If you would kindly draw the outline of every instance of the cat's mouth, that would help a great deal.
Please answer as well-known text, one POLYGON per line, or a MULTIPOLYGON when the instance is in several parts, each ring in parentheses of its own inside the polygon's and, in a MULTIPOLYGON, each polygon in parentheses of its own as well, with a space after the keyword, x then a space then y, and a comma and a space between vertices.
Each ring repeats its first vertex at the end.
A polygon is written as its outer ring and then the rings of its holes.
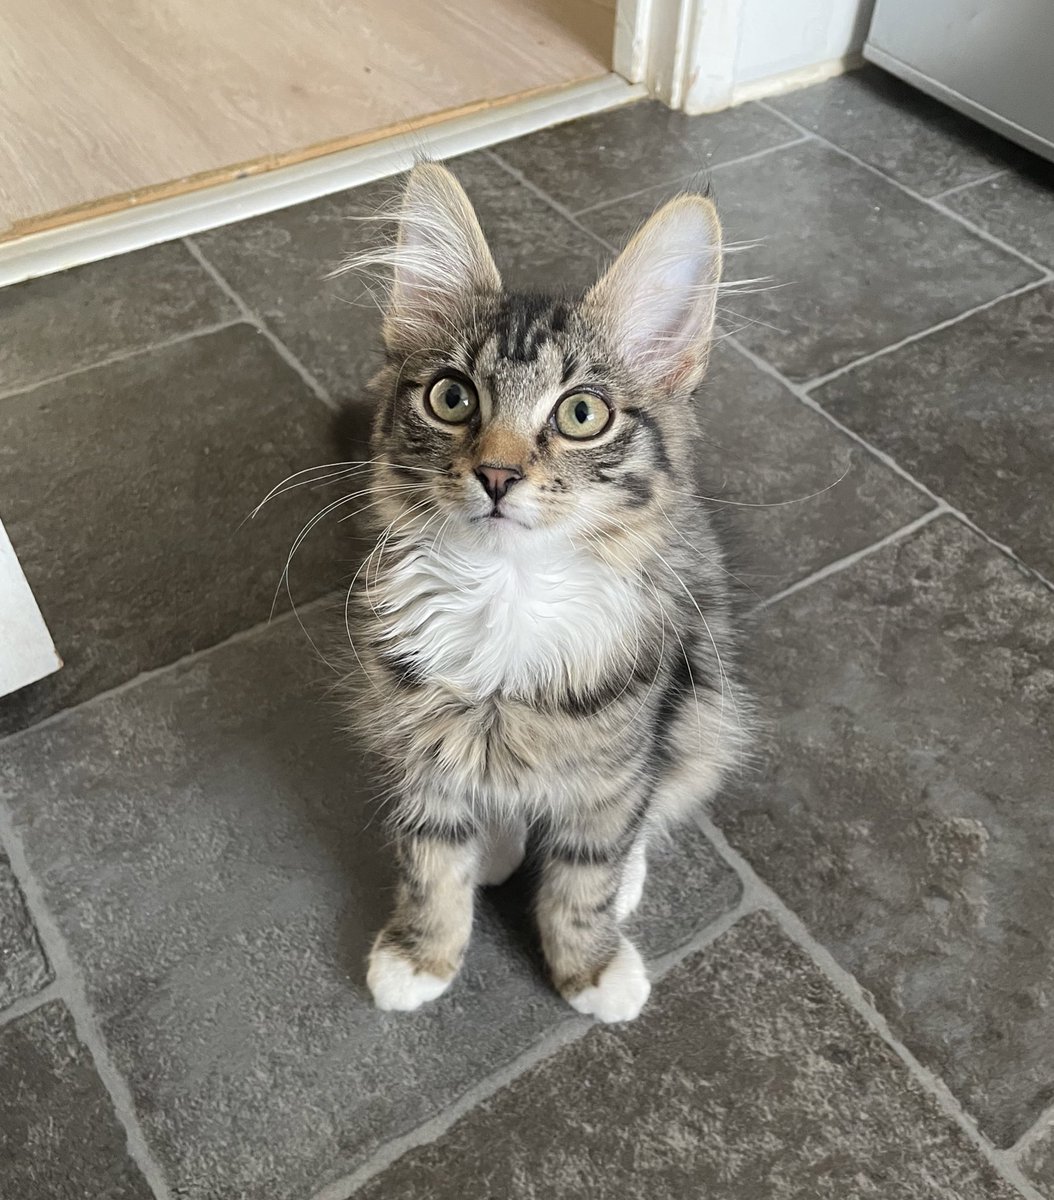
POLYGON ((525 529, 530 528, 526 523, 495 506, 488 512, 474 516, 470 518, 470 523, 480 523, 489 525, 498 522, 509 523, 525 529))

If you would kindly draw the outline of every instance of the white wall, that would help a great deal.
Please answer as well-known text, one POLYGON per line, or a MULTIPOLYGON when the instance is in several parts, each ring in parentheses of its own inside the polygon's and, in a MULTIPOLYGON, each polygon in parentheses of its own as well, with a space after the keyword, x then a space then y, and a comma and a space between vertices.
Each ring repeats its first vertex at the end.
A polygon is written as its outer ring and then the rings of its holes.
POLYGON ((741 0, 739 40, 734 73, 736 87, 771 77, 831 63, 862 49, 875 0, 741 0))

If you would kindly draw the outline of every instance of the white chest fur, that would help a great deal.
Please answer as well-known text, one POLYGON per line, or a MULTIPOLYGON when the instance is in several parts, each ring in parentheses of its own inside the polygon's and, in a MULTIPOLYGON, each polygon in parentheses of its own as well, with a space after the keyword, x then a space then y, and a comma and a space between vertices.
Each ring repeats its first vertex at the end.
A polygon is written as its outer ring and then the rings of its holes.
POLYGON ((404 556, 384 577, 382 586, 372 597, 391 649, 428 677, 470 697, 481 698, 501 689, 525 694, 547 684, 567 684, 584 689, 601 677, 614 656, 632 655, 642 597, 639 582, 572 546, 566 539, 529 538, 444 540, 437 550, 426 544, 404 556))

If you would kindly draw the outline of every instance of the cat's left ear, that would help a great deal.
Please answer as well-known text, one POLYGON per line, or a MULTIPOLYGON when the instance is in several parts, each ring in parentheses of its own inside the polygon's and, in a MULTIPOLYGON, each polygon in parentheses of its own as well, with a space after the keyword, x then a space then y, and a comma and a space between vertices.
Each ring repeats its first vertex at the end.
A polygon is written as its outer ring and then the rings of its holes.
POLYGON ((631 366, 665 391, 680 393, 693 391, 705 371, 721 271, 721 230, 715 207, 709 199, 696 195, 683 195, 669 202, 647 221, 584 300, 587 308, 631 366))
POLYGON ((439 164, 426 162, 416 165, 409 175, 398 213, 398 236, 391 258, 393 270, 391 289, 384 322, 384 338, 391 349, 412 349, 434 345, 456 327, 466 301, 473 295, 501 290, 500 277, 471 204, 463 188, 451 172, 439 164))

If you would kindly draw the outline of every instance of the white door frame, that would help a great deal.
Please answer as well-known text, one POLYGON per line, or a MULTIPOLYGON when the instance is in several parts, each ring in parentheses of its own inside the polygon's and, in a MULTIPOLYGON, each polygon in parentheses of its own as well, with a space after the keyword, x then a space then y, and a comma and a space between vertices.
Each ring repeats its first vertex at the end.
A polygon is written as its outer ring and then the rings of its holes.
MULTIPOLYGON (((778 0, 770 0, 768 8, 778 14, 783 27, 803 31, 803 39, 769 61, 758 58, 757 33, 767 6, 747 0, 617 0, 613 69, 626 79, 641 85, 672 108, 695 114, 722 110, 733 105, 815 83, 862 63, 859 51, 873 0, 778 0)), ((773 37, 779 39, 778 25, 773 37)))
POLYGON ((715 111, 728 107, 734 100, 734 78, 742 5, 742 0, 617 0, 614 70, 631 82, 644 84, 648 91, 670 107, 692 113, 715 111))

